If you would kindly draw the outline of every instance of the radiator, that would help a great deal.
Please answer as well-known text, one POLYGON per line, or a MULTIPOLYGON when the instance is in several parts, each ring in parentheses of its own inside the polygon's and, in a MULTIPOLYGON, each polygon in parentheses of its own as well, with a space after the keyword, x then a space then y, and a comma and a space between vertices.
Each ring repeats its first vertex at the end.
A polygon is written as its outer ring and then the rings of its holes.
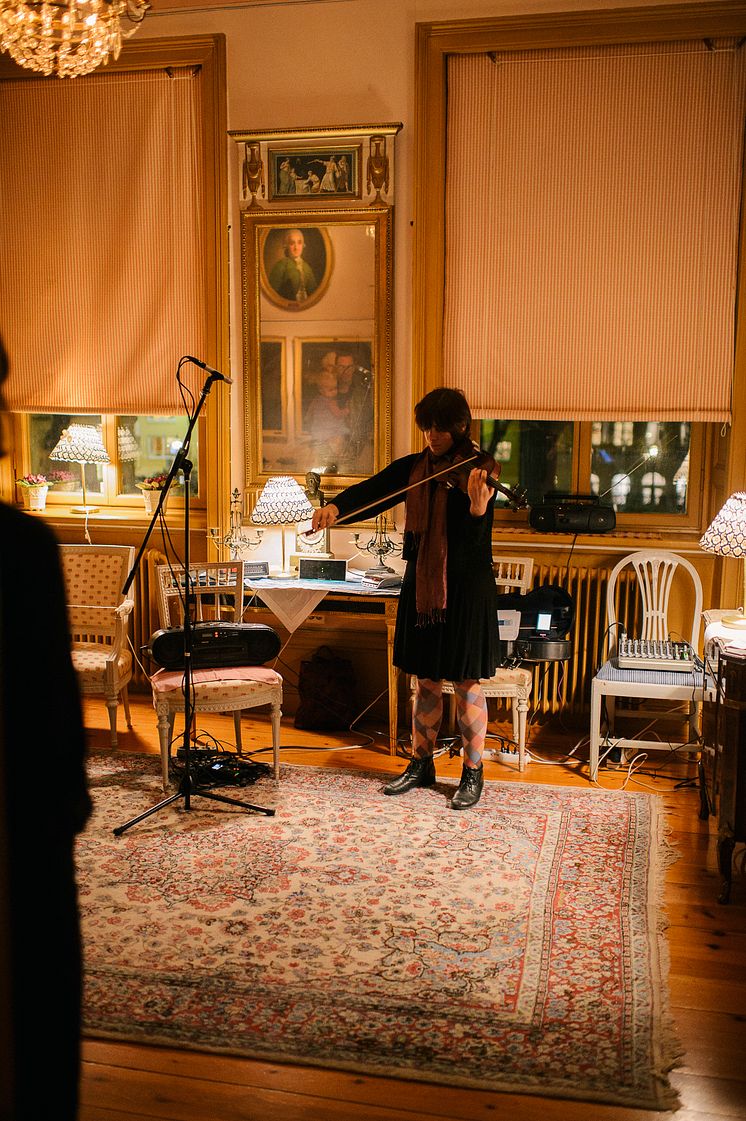
MULTIPOLYGON (((538 564, 534 570, 533 588, 548 584, 560 585, 574 601, 575 615, 570 637, 573 652, 569 661, 539 663, 535 665, 531 710, 536 713, 556 714, 560 712, 579 715, 589 712, 591 681, 605 655, 607 645, 606 624, 606 597, 611 568, 569 567, 556 565, 538 564)), ((635 633, 640 608, 635 572, 621 573, 617 583, 617 617, 624 621, 628 632, 635 633)))

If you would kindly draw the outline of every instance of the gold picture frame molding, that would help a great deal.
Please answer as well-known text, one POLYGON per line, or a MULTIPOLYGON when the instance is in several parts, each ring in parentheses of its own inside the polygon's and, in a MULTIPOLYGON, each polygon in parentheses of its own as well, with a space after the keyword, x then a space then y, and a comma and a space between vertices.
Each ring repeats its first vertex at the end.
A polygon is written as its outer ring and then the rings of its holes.
POLYGON ((376 123, 259 130, 230 130, 228 134, 236 144, 239 155, 239 198, 241 206, 251 209, 269 210, 331 205, 361 209, 373 206, 393 206, 395 176, 394 139, 403 126, 401 121, 376 123), (357 161, 355 191, 347 192, 285 194, 274 190, 272 160, 279 144, 285 152, 302 157, 312 151, 355 148, 357 161))
MULTIPOLYGON (((305 473, 315 467, 314 463, 295 464, 296 470, 269 470, 264 468, 262 420, 261 348, 262 340, 286 338, 288 356, 298 340, 326 337, 347 340, 355 335, 371 347, 374 375, 374 421, 373 472, 390 462, 392 450, 391 404, 392 399, 393 317, 393 211, 391 207, 314 206, 289 210, 245 209, 241 214, 244 417, 245 492, 247 509, 251 509, 262 486, 274 474, 290 474, 303 485, 305 473), (282 320, 279 308, 270 316, 262 316, 262 247, 269 228, 324 226, 334 241, 334 231, 359 226, 375 240, 370 275, 360 275, 359 284, 372 290, 373 304, 370 323, 357 333, 340 313, 336 317, 334 302, 324 309, 320 301, 305 320, 305 311, 288 311, 282 320)), ((347 473, 325 475, 322 484, 328 497, 365 476, 347 473)), ((285 403, 289 408, 295 394, 284 385, 285 403)), ((345 264, 354 270, 355 262, 340 261, 335 247, 335 268, 345 264)), ((333 300, 331 288, 324 300, 333 300)))

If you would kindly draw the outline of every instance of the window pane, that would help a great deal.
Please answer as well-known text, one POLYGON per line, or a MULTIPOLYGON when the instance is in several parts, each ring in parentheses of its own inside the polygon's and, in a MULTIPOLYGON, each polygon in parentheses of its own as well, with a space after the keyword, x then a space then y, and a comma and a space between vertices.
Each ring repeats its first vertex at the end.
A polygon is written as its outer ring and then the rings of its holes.
MULTIPOLYGON (((139 494, 136 484, 148 477, 168 472, 186 434, 188 422, 184 416, 140 416, 117 416, 117 435, 120 470, 119 494, 139 494)), ((194 497, 198 492, 198 435, 196 425, 191 437, 189 460, 193 465, 190 480, 190 491, 194 497)))
POLYGON ((649 513, 686 514, 688 503, 690 424, 685 422, 594 422, 592 428, 591 489, 619 512, 630 513, 649 513))
MULTIPOLYGON (((63 432, 72 424, 100 427, 102 422, 101 415, 37 414, 30 414, 29 419, 31 473, 43 474, 54 483, 53 493, 68 491, 82 492, 81 466, 74 461, 50 460, 50 454, 56 446, 63 432)), ((90 493, 102 495, 103 464, 86 464, 84 468, 86 489, 90 493)))
MULTIPOLYGON (((574 429, 573 423, 569 421, 550 422, 490 419, 477 422, 477 438, 481 447, 492 455, 500 467, 500 482, 511 489, 520 488, 525 490, 529 506, 540 503, 545 495, 554 491, 569 492, 572 485, 572 464, 574 429)), ((507 498, 498 493, 497 503, 507 504, 507 498)))

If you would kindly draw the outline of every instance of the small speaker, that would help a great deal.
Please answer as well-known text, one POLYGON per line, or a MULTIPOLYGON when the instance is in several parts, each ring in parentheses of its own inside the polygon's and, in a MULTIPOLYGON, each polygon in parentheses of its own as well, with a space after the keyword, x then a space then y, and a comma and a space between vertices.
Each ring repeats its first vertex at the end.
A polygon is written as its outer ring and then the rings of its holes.
POLYGON ((313 557, 300 557, 299 562, 299 579, 317 580, 345 581, 347 577, 347 561, 338 559, 325 559, 313 557))

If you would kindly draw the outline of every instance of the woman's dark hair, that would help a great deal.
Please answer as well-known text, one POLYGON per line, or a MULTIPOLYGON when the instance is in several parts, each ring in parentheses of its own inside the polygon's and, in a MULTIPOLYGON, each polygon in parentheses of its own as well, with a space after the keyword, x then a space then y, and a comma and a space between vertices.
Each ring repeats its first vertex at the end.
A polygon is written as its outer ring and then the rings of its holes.
POLYGON ((472 417, 466 398, 461 391, 440 386, 426 394, 415 407, 414 412, 415 422, 420 430, 426 431, 432 428, 449 433, 455 438, 469 435, 472 417))

